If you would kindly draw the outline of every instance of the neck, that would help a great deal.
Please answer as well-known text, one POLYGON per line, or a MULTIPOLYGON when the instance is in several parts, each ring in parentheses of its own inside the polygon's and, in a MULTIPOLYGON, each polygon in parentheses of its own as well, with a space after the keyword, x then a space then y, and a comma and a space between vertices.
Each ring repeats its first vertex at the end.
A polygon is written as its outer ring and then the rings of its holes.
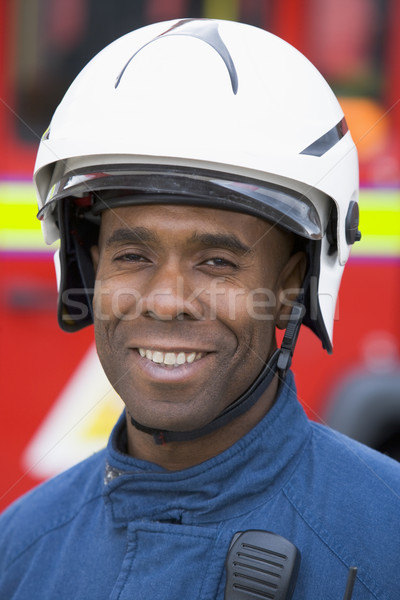
POLYGON ((174 442, 162 445, 155 444, 153 436, 137 429, 132 425, 129 416, 127 416, 128 446, 128 453, 133 457, 151 462, 171 471, 182 470, 203 462, 219 454, 231 446, 247 433, 262 419, 272 406, 276 398, 278 386, 278 378, 276 374, 267 389, 247 412, 213 432, 193 440, 174 442))

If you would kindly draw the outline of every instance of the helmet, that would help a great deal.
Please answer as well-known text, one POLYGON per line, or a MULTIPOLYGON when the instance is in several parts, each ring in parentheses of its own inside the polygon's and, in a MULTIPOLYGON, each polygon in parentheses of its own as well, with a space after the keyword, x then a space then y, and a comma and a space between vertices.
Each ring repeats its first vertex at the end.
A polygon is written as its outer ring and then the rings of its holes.
POLYGON ((59 308, 59 323, 64 330, 73 331, 93 321, 90 310, 93 275, 88 249, 97 234, 99 216, 104 208, 137 203, 184 203, 239 211, 263 217, 304 239, 309 258, 304 323, 314 331, 326 349, 331 352, 334 312, 341 277, 352 244, 358 239, 358 166, 357 153, 339 104, 325 80, 305 57, 286 42, 261 29, 230 21, 199 19, 186 19, 150 25, 125 35, 108 46, 90 61, 73 82, 56 111, 39 147, 34 176, 45 240, 50 243, 61 237, 61 276, 59 308))

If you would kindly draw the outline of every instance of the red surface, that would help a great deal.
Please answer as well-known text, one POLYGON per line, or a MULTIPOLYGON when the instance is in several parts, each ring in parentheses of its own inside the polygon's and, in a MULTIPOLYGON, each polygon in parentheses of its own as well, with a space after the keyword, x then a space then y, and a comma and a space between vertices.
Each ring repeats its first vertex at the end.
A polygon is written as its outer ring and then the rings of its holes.
POLYGON ((363 364, 366 345, 373 335, 388 336, 397 342, 397 350, 400 355, 400 316, 398 308, 400 293, 400 259, 372 259, 351 259, 345 270, 339 296, 337 312, 339 318, 334 325, 334 346, 332 355, 322 352, 318 341, 308 329, 302 328, 293 365, 297 381, 299 397, 310 417, 316 420, 323 419, 326 409, 326 402, 333 387, 355 367, 363 364))
POLYGON ((0 398, 0 462, 1 466, 0 509, 38 482, 23 471, 20 462, 22 452, 82 357, 92 338, 92 329, 73 335, 62 332, 58 327, 56 318, 54 269, 51 257, 37 259, 34 254, 30 259, 7 258, 0 253, 0 398), (24 291, 29 297, 40 302, 44 308, 29 309, 21 307, 24 291), (16 299, 20 306, 15 306, 16 299))

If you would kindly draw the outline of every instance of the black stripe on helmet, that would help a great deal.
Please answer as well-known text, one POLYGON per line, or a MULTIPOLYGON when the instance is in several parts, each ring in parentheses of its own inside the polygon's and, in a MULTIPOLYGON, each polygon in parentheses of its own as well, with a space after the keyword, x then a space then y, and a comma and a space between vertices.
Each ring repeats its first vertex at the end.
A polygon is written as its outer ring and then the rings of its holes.
POLYGON ((346 133, 347 133, 348 129, 347 123, 344 116, 341 121, 330 130, 302 151, 300 154, 310 155, 320 157, 324 154, 343 138, 346 133))
POLYGON ((228 49, 220 36, 218 29, 218 23, 212 21, 207 19, 184 19, 175 24, 169 29, 148 42, 138 49, 127 62, 118 76, 115 85, 116 89, 119 85, 120 81, 128 66, 138 53, 144 48, 154 41, 163 37, 175 35, 182 35, 197 38, 209 44, 222 58, 228 70, 231 82, 233 93, 236 95, 238 88, 238 78, 234 63, 228 49))

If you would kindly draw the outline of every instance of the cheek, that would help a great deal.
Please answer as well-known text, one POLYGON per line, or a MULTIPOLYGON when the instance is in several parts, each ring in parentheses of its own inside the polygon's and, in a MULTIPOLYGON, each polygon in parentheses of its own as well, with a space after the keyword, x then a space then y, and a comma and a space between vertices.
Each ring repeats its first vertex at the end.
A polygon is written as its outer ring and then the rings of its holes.
POLYGON ((216 316, 226 321, 245 324, 247 322, 259 322, 263 323, 267 322, 275 325, 277 310, 277 297, 273 290, 265 288, 255 288, 250 290, 245 288, 237 289, 230 289, 219 294, 210 294, 210 305, 216 316))
POLYGON ((233 324, 237 321, 241 321, 245 319, 246 311, 246 306, 247 290, 238 288, 238 289, 233 288, 227 289, 220 287, 219 289, 211 290, 208 296, 208 298, 211 314, 217 318, 229 324, 233 324))
POLYGON ((231 330, 235 337, 240 356, 247 355, 254 360, 256 356, 264 361, 268 357, 274 341, 276 322, 276 300, 275 295, 272 291, 261 288, 251 290, 243 289, 231 289, 216 299, 215 308, 215 317, 231 330))
POLYGON ((94 315, 96 320, 102 322, 111 322, 121 320, 133 320, 140 314, 141 296, 139 292, 130 286, 126 285, 124 281, 117 278, 110 280, 100 280, 96 283, 93 304, 94 315))
POLYGON ((255 288, 247 295, 246 304, 246 309, 249 317, 257 321, 264 322, 268 322, 275 325, 277 309, 277 298, 275 293, 272 289, 266 288, 255 288))

